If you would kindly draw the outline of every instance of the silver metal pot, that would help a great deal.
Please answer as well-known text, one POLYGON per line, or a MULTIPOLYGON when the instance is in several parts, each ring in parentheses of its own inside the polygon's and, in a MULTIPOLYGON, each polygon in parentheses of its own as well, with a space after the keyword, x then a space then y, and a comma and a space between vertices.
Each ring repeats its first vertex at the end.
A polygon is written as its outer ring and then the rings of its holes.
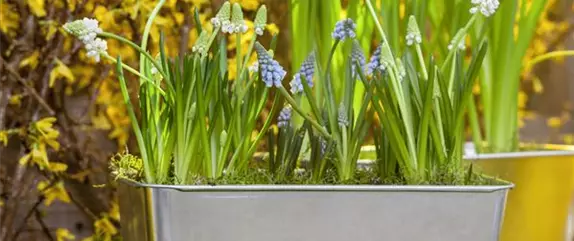
POLYGON ((119 188, 122 235, 125 241, 346 241, 379 241, 383 240, 398 241, 422 240, 429 241, 493 241, 498 240, 507 192, 513 184, 504 184, 493 186, 439 186, 307 185, 303 186, 287 185, 205 186, 191 186, 151 185, 120 181, 119 188))

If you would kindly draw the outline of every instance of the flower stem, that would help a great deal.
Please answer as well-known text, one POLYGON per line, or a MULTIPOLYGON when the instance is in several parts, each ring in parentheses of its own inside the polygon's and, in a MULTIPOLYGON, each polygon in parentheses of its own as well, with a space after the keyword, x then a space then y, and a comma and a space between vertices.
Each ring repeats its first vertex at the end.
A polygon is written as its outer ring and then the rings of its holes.
MULTIPOLYGON (((141 49, 144 51, 140 51, 140 65, 139 67, 141 72, 143 73, 145 68, 145 62, 144 57, 146 52, 149 34, 151 30, 151 27, 155 18, 161 9, 164 4, 165 4, 166 0, 159 0, 159 1, 155 6, 147 20, 142 37, 141 49)), ((151 62, 155 62, 152 57, 151 62)), ((162 74, 164 78, 168 78, 166 76, 162 74)), ((156 67, 158 71, 161 69, 156 67)))
POLYGON ((559 57, 570 56, 574 56, 574 50, 563 50, 559 51, 555 51, 543 54, 536 57, 527 63, 525 69, 531 68, 533 66, 541 62, 552 58, 559 57))
MULTIPOLYGON (((167 78, 167 76, 161 67, 149 53, 142 48, 131 41, 120 36, 112 33, 107 32, 103 32, 97 35, 100 35, 98 36, 115 39, 121 42, 129 45, 135 49, 142 54, 143 57, 147 58, 164 78, 167 78)), ((141 77, 140 75, 137 76, 141 77)))
POLYGON ((311 118, 298 106, 296 102, 289 94, 286 89, 282 86, 281 87, 277 87, 280 91, 282 95, 286 98, 287 102, 292 106, 295 111, 299 113, 302 117, 309 121, 325 138, 329 140, 333 140, 333 137, 328 133, 326 129, 311 118))
POLYGON ((420 45, 421 44, 416 44, 415 47, 421 68, 423 74, 423 78, 426 80, 428 80, 428 74, 425 63, 424 64, 424 59, 420 45))
MULTIPOLYGON (((161 95, 165 95, 165 93, 156 83, 152 81, 148 78, 140 73, 139 72, 128 65, 127 65, 122 62, 121 64, 122 68, 126 69, 127 70, 142 79, 150 83, 155 87, 157 88, 161 95)), ((106 53, 104 54, 100 54, 103 56, 107 59, 111 61, 115 64, 117 64, 117 60, 112 57, 106 53)))
POLYGON ((458 51, 458 47, 461 41, 464 41, 464 38, 470 27, 475 21, 479 15, 479 13, 475 13, 469 20, 462 30, 462 34, 460 35, 461 39, 454 39, 453 43, 452 44, 452 48, 448 53, 446 58, 441 68, 441 72, 444 72, 445 69, 448 64, 456 51, 458 51))

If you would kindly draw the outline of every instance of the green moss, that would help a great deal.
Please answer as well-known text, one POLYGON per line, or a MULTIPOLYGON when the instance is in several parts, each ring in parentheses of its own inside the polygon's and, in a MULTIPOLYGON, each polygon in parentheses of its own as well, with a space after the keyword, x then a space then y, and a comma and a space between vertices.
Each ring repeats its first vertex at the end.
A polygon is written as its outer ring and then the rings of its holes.
MULTIPOLYGON (((407 185, 405 178, 399 175, 381 178, 375 169, 367 168, 362 168, 357 170, 352 180, 343 181, 339 181, 336 170, 332 168, 326 171, 322 180, 314 181, 311 177, 311 173, 302 169, 298 169, 291 175, 287 177, 278 177, 266 169, 253 167, 243 172, 227 174, 217 179, 210 179, 199 176, 191 177, 189 185, 239 185, 272 184, 303 185, 407 185)), ((456 168, 449 167, 439 168, 430 174, 420 177, 411 177, 409 185, 495 185, 503 183, 486 176, 469 166, 456 168)), ((143 175, 143 164, 140 158, 129 154, 126 153, 117 155, 112 158, 110 167, 113 175, 117 178, 121 178, 139 182, 145 182, 143 175)), ((176 180, 172 180, 163 184, 174 184, 176 180)), ((261 164, 257 165, 253 166, 262 166, 261 164)))

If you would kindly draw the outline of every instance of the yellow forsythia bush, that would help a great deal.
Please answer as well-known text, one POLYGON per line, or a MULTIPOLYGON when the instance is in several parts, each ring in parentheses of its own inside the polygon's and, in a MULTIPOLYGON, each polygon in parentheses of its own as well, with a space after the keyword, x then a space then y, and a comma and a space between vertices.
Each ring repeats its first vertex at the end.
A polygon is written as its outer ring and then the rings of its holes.
MULTIPOLYGON (((0 177, 1 196, 0 203, 0 240, 116 240, 119 236, 119 211, 113 188, 107 178, 107 163, 111 155, 129 146, 130 124, 114 71, 113 65, 96 65, 86 54, 80 43, 62 29, 62 25, 68 21, 85 17, 96 18, 100 23, 101 28, 121 35, 138 42, 148 16, 157 1, 147 0, 22 0, 0 0, 0 47, 1 51, 0 102, 0 177), (45 222, 42 214, 56 203, 65 203, 92 221, 89 234, 78 234, 73 224, 58 226, 45 222)), ((198 34, 193 28, 193 12, 197 9, 201 23, 207 21, 223 1, 197 0, 168 0, 160 12, 151 30, 150 53, 155 54, 161 31, 165 36, 168 54, 172 56, 191 48, 198 34)), ((108 52, 113 56, 121 55, 123 61, 132 66, 137 66, 137 57, 134 50, 113 40, 108 40, 108 52)), ((260 4, 259 0, 244 0, 239 2, 247 14, 253 14, 260 4)), ((276 25, 270 25, 268 30, 273 33, 279 32, 276 25)), ((231 69, 236 61, 227 61, 231 69)))

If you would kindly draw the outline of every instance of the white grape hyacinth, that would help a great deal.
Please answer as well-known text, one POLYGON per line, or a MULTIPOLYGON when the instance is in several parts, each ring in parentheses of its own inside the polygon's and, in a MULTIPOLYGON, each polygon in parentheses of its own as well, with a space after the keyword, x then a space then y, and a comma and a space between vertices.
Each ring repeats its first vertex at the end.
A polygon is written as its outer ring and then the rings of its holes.
POLYGON ((471 2, 474 6, 470 9, 470 14, 474 14, 480 11, 480 13, 484 15, 485 17, 489 17, 495 13, 499 6, 500 5, 499 0, 471 0, 471 2))
POLYGON ((101 38, 97 38, 97 34, 101 33, 102 29, 99 26, 98 20, 94 19, 86 18, 67 23, 63 26, 66 31, 80 39, 85 45, 88 57, 92 57, 96 62, 100 62, 100 55, 107 53, 107 42, 101 38))
MULTIPOLYGON (((465 38, 463 37, 458 43, 457 48, 460 50, 465 50, 466 48, 465 42, 464 40, 465 38)), ((452 50, 458 39, 455 37, 448 46, 447 45, 448 50, 452 50)))
POLYGON ((108 52, 107 51, 107 43, 106 41, 99 38, 95 38, 94 40, 90 42, 85 44, 86 49, 87 53, 86 56, 94 58, 95 61, 98 62, 100 61, 100 54, 108 52))

